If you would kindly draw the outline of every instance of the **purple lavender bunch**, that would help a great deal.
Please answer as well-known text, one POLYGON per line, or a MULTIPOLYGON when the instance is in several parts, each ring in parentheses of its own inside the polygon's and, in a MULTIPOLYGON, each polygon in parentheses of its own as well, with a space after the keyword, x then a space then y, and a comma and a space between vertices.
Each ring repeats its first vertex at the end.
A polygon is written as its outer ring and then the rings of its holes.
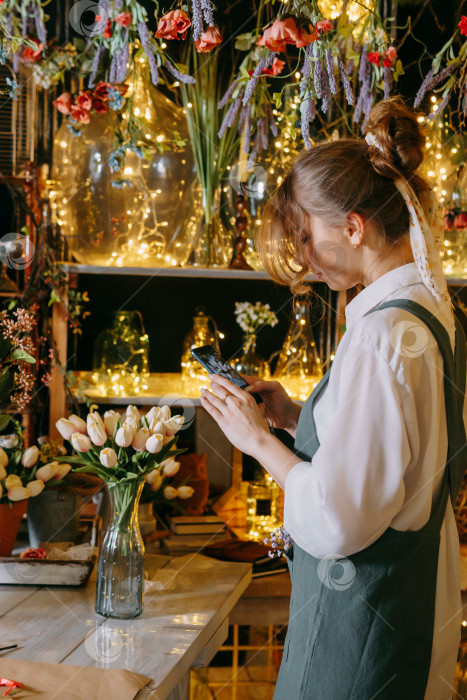
POLYGON ((225 132, 227 128, 231 127, 234 122, 240 107, 242 97, 242 93, 240 93, 236 100, 230 106, 225 115, 219 130, 218 133, 218 138, 221 139, 225 132))
POLYGON ((305 146, 308 151, 311 147, 310 130, 310 123, 314 120, 316 113, 315 103, 310 94, 300 103, 301 123, 301 131, 305 146))
POLYGON ((419 90, 418 91, 414 101, 414 108, 418 108, 420 105, 427 91, 434 88, 452 73, 458 64, 455 60, 454 62, 447 66, 435 76, 433 66, 427 74, 419 90))
POLYGON ((168 60, 164 62, 164 67, 176 78, 181 82, 187 84, 196 84, 196 80, 193 76, 183 73, 179 70, 168 60))
POLYGON ((242 106, 238 122, 238 131, 240 134, 243 130, 246 122, 248 111, 249 113, 250 106, 248 105, 244 105, 246 106, 242 106))
POLYGON ((343 63, 340 57, 338 61, 339 70, 346 98, 348 104, 352 106, 354 105, 354 97, 351 85, 346 71, 343 63))
POLYGON ((291 549, 294 543, 291 537, 284 527, 280 527, 271 532, 270 538, 264 538, 264 544, 270 544, 272 549, 267 553, 271 558, 280 557, 291 549))
MULTIPOLYGON (((127 68, 129 57, 129 44, 127 39, 122 33, 123 44, 121 50, 117 53, 116 58, 116 77, 115 82, 120 83, 124 82, 127 72, 127 68)), ((125 34, 128 34, 127 29, 125 34)))
POLYGON ((322 65, 321 76, 321 92, 322 102, 320 108, 323 113, 326 113, 328 108, 329 102, 331 96, 328 76, 327 72, 322 65))
POLYGON ((93 88, 95 84, 96 79, 100 63, 101 58, 105 48, 102 43, 97 49, 92 62, 91 70, 88 82, 88 88, 93 88))
POLYGON ((205 22, 210 26, 213 27, 215 23, 214 21, 212 4, 210 0, 201 0, 201 5, 205 22))
POLYGON ((117 60, 117 54, 114 54, 112 57, 109 70, 109 82, 112 83, 116 82, 117 60))
POLYGON ((306 89, 308 81, 311 71, 311 57, 310 50, 311 46, 309 44, 305 50, 305 54, 303 63, 301 69, 301 75, 302 77, 299 84, 300 96, 302 96, 306 89))
POLYGON ((201 2, 200 0, 192 0, 192 15, 193 37, 194 41, 197 41, 200 37, 203 31, 203 18, 201 2))
POLYGON ((266 116, 263 116, 258 119, 257 126, 258 132, 260 136, 260 143, 263 150, 267 150, 268 146, 268 124, 266 116))
POLYGON ((145 22, 138 22, 138 31, 141 43, 145 51, 149 63, 152 81, 153 85, 157 86, 159 81, 159 73, 157 65, 155 56, 151 46, 150 41, 149 34, 147 26, 145 22))
POLYGON ((34 17, 36 32, 40 43, 46 46, 47 40, 47 34, 46 29, 41 19, 39 7, 37 5, 34 9, 34 17))
POLYGON ((236 85, 236 81, 233 81, 226 91, 223 96, 220 100, 217 105, 218 109, 222 109, 225 106, 232 95, 235 89, 236 85))
POLYGON ((249 151, 251 136, 251 114, 252 108, 249 104, 244 107, 248 110, 247 111, 245 122, 245 130, 243 150, 244 153, 248 153, 249 151))
POLYGON ((332 54, 329 48, 328 48, 325 53, 327 73, 328 75, 328 80, 330 92, 335 95, 337 91, 337 87, 334 69, 334 63, 333 59, 332 54))
POLYGON ((246 105, 250 100, 253 94, 258 82, 264 68, 267 68, 271 66, 275 57, 277 56, 276 52, 270 52, 268 56, 261 58, 256 67, 247 85, 244 96, 243 101, 243 105, 246 105))

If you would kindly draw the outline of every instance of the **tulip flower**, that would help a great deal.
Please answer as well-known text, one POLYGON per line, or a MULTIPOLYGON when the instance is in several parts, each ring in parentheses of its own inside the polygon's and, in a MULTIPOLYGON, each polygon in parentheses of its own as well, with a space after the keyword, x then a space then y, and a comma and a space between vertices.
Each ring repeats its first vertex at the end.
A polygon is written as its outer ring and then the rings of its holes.
POLYGON ((126 411, 125 416, 125 420, 129 418, 130 417, 134 419, 135 420, 137 425, 139 424, 140 417, 139 412, 136 406, 130 405, 128 405, 126 411))
POLYGON ((160 419, 153 419, 149 425, 149 429, 152 434, 156 434, 154 433, 165 435, 165 422, 159 418, 160 419))
POLYGON ((118 446, 125 448, 131 445, 135 432, 132 427, 127 424, 121 426, 117 431, 115 437, 115 441, 118 446))
POLYGON ((75 431, 73 432, 79 432, 85 434, 86 434, 87 428, 86 422, 82 418, 75 414, 71 414, 68 418, 68 422, 69 421, 75 425, 75 431))
POLYGON ((102 446, 106 442, 107 438, 107 434, 105 430, 104 425, 100 416, 97 412, 92 412, 87 417, 87 429, 89 436, 94 444, 97 446, 102 446))
POLYGON ((72 469, 71 465, 64 463, 58 463, 58 467, 54 478, 58 480, 61 480, 65 478, 71 470, 72 469))
POLYGON ((146 477, 146 481, 150 487, 152 491, 158 491, 162 483, 163 479, 159 469, 155 469, 148 473, 146 477))
POLYGON ((151 435, 148 439, 146 443, 146 450, 153 454, 158 453, 162 448, 164 440, 163 435, 155 433, 151 435))
POLYGON ((150 430, 144 426, 136 433, 133 439, 132 443, 132 447, 137 451, 144 451, 146 448, 146 443, 151 434, 150 430))
POLYGON ((37 479, 39 479, 44 482, 46 482, 56 477, 58 471, 60 467, 59 462, 55 461, 44 465, 38 468, 35 475, 37 479))
POLYGON ((171 416, 171 411, 169 406, 167 405, 163 405, 160 410, 160 418, 165 421, 169 419, 171 416))
POLYGON ((28 448, 23 454, 21 461, 23 467, 28 468, 33 467, 36 463, 39 456, 39 451, 38 447, 34 445, 28 448))
POLYGON ((34 497, 40 494, 43 490, 45 486, 44 481, 39 479, 37 479, 30 482, 26 485, 26 488, 29 493, 29 497, 34 497))
POLYGON ((70 440, 72 434, 77 432, 77 428, 75 424, 71 421, 65 418, 60 418, 56 423, 57 429, 62 437, 66 440, 70 440))
POLYGON ((0 465, 0 481, 4 480, 7 477, 7 473, 5 467, 2 465, 0 465))
POLYGON ((131 416, 126 418, 125 419, 122 424, 122 426, 128 427, 132 430, 134 434, 139 430, 139 425, 137 421, 132 417, 131 416))
POLYGON ((191 487, 187 485, 183 485, 183 486, 178 487, 177 492, 178 497, 182 499, 186 499, 190 498, 193 494, 195 490, 191 487))
POLYGON ((11 488, 7 491, 8 498, 12 501, 19 501, 27 499, 30 495, 29 491, 25 487, 21 486, 15 486, 11 488))
POLYGON ((168 477, 172 477, 177 474, 180 468, 180 462, 175 461, 173 458, 170 458, 161 463, 161 466, 163 470, 164 475, 168 477))
POLYGON ((19 437, 15 434, 9 434, 0 437, 0 446, 4 448, 11 449, 17 446, 19 442, 19 437))
POLYGON ((118 459, 116 452, 111 448, 105 448, 100 451, 100 461, 103 466, 107 468, 111 468, 115 467, 116 463, 117 463, 118 459))
POLYGON ((15 474, 9 474, 5 480, 5 487, 8 489, 18 486, 19 487, 23 485, 19 476, 15 474))
POLYGON ((151 407, 151 409, 146 413, 145 417, 148 423, 149 426, 154 419, 159 420, 160 420, 161 416, 161 408, 159 407, 151 407))
POLYGON ((81 453, 89 451, 91 449, 92 445, 91 441, 89 437, 78 432, 76 432, 71 435, 70 441, 73 447, 76 451, 81 453))
POLYGON ((4 449, 0 447, 0 467, 6 467, 6 464, 7 466, 9 460, 8 456, 4 450, 4 449))
POLYGON ((173 435, 180 430, 184 422, 184 416, 180 415, 175 415, 165 422, 165 435, 173 435))
POLYGON ((166 486, 164 489, 163 493, 164 497, 168 500, 171 500, 177 497, 178 494, 177 489, 171 486, 166 486))
POLYGON ((120 413, 114 410, 109 410, 104 413, 104 426, 106 431, 108 435, 113 436, 118 422, 121 418, 120 413))

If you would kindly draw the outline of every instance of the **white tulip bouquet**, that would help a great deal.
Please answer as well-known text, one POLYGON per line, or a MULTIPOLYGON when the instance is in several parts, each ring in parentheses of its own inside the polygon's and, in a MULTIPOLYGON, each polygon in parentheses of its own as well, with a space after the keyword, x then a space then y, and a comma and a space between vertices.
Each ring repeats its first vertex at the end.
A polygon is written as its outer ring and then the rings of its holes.
MULTIPOLYGON (((110 410, 104 413, 103 417, 96 411, 89 413, 86 421, 73 414, 66 418, 59 419, 56 424, 58 430, 64 439, 70 442, 78 456, 64 457, 70 464, 82 466, 73 467, 73 471, 94 474, 110 484, 140 482, 145 481, 155 491, 163 485, 165 476, 171 471, 170 463, 177 464, 174 458, 185 450, 176 450, 177 434, 183 424, 185 418, 181 415, 172 416, 168 406, 152 407, 146 415, 140 416, 138 409, 134 406, 128 406, 124 415, 114 410, 110 410)), ((190 495, 176 494, 188 499, 190 495)))
POLYGON ((63 481, 71 469, 71 464, 61 463, 57 460, 47 461, 48 452, 35 445, 25 449, 18 445, 18 437, 13 434, 1 438, 2 445, 6 448, 0 447, 0 504, 21 501, 39 495, 46 487, 61 485, 63 481))

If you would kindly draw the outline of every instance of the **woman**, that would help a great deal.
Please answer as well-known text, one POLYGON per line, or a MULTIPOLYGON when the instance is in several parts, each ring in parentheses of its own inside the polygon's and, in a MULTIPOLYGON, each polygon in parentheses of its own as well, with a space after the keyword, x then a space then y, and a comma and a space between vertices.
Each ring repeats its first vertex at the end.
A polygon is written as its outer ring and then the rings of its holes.
POLYGON ((332 366, 302 408, 291 401, 278 383, 255 380, 245 392, 218 376, 212 376, 211 391, 203 391, 202 404, 237 448, 259 460, 285 492, 284 525, 294 542, 287 555, 292 581, 289 627, 274 700, 451 700, 461 622, 459 545, 453 509, 466 464, 465 403, 465 338, 454 316, 439 257, 440 233, 435 227, 434 197, 416 169, 422 164, 424 139, 417 119, 398 99, 378 103, 368 119, 366 140, 344 139, 318 145, 297 160, 269 203, 258 238, 258 249, 272 278, 300 292, 304 275, 311 271, 336 291, 362 284, 365 288, 345 307, 346 327, 332 366), (296 437, 293 453, 271 434, 268 426, 284 428, 296 437), (258 392, 265 403, 259 408, 248 392, 258 392))

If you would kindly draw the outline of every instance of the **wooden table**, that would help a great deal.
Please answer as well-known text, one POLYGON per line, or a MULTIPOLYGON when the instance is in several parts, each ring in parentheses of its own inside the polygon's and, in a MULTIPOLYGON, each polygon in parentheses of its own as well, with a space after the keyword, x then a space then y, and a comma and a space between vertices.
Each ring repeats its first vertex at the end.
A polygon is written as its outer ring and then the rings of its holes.
POLYGON ((151 678, 151 684, 137 694, 138 700, 181 700, 189 697, 189 672, 191 667, 207 665, 227 637, 230 613, 251 581, 251 566, 247 564, 221 562, 196 554, 182 557, 147 556, 145 566, 154 582, 145 594, 144 612, 141 617, 131 620, 113 620, 104 618, 94 613, 95 578, 84 588, 17 586, 0 586, 0 609, 2 646, 12 643, 18 644, 18 649, 8 652, 8 658, 106 668, 124 668, 151 678))

